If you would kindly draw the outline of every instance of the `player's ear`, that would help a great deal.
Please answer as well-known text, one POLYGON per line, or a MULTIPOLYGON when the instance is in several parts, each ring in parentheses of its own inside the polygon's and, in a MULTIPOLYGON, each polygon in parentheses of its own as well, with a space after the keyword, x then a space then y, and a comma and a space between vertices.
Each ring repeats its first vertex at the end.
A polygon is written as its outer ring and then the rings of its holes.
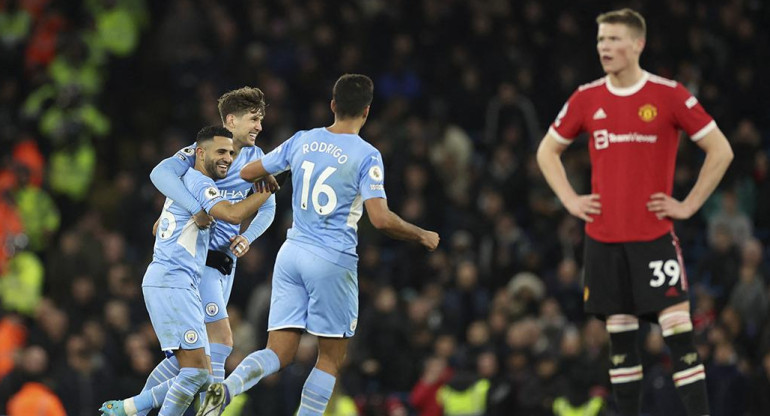
POLYGON ((236 117, 234 114, 230 113, 231 114, 227 114, 225 118, 225 122, 226 126, 231 127, 233 127, 235 123, 235 119, 236 117))
POLYGON ((646 38, 642 36, 638 36, 634 41, 634 49, 636 53, 641 54, 645 46, 646 42, 646 38))
POLYGON ((336 102, 333 98, 330 103, 330 108, 332 112, 336 114, 336 102))
POLYGON ((366 106, 364 110, 363 111, 363 115, 362 115, 365 120, 366 118, 367 120, 370 109, 370 106, 366 106))

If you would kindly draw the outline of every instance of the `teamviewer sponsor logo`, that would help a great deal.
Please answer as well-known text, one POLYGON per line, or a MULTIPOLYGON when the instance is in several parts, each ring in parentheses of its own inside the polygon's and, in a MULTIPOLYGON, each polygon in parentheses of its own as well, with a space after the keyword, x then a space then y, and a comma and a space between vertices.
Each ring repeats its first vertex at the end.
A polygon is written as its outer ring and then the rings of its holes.
POLYGON ((652 144, 657 142, 657 135, 647 135, 634 132, 620 134, 610 133, 605 129, 593 131, 593 135, 595 148, 598 150, 606 149, 610 143, 647 143, 652 144))

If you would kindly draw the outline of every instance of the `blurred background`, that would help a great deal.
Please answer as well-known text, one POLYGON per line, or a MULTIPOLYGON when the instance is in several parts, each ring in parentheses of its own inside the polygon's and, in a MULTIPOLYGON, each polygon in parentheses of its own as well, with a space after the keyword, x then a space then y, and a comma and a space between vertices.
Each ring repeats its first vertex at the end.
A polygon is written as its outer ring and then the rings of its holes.
MULTIPOLYGON (((770 72, 770 7, 761 0, 626 1, 296 0, 233 1, 195 0, 0 0, 0 414, 92 415, 104 400, 129 397, 139 392, 153 366, 163 358, 143 304, 140 283, 152 251, 151 227, 165 200, 148 179, 149 172, 161 160, 194 141, 194 134, 205 124, 220 124, 215 100, 226 91, 248 85, 264 90, 269 106, 257 144, 267 153, 297 130, 332 124, 329 106, 332 83, 344 72, 365 73, 375 80, 375 102, 361 135, 383 152, 389 206, 407 220, 440 232, 443 242, 435 253, 381 236, 363 219, 360 226, 359 273, 361 304, 358 329, 328 415, 454 415, 453 404, 467 404, 474 415, 553 415, 557 400, 586 408, 603 403, 605 415, 613 415, 607 368, 607 336, 602 323, 582 314, 582 223, 568 215, 541 177, 533 153, 552 119, 576 87, 603 76, 595 52, 596 14, 625 5, 639 10, 647 19, 648 35, 642 68, 680 82, 694 93, 728 137, 737 156, 720 187, 696 216, 675 226, 683 245, 699 351, 706 364, 712 415, 770 415, 770 269, 768 245, 770 238, 770 83, 761 79, 770 72)), ((236 345, 226 365, 232 370, 247 353, 264 346, 272 264, 291 220, 290 189, 280 190, 275 222, 239 263, 229 309, 236 345)), ((292 415, 298 406, 302 385, 315 360, 315 340, 304 338, 295 364, 258 385, 228 410, 230 415, 292 415)), ((640 341, 644 352, 644 412, 651 415, 683 415, 669 374, 671 365, 658 326, 644 325, 640 341)), ((686 138, 681 143, 675 178, 674 195, 682 199, 694 183, 704 155, 686 138)), ((589 159, 584 138, 564 154, 569 179, 580 192, 589 191, 589 159)))

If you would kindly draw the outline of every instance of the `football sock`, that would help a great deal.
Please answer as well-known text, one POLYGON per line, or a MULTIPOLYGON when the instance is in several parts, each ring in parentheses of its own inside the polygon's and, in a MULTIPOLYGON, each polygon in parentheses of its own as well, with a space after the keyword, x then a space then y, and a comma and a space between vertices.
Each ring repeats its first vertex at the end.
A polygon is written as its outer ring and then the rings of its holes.
POLYGON ((224 380, 225 372, 225 362, 227 358, 231 353, 233 348, 224 344, 214 343, 210 344, 211 358, 211 363, 213 372, 214 382, 219 383, 224 380))
POLYGON ((619 413, 624 416, 635 416, 639 414, 641 395, 641 383, 643 374, 637 341, 637 334, 639 326, 637 317, 631 315, 610 315, 607 320, 606 325, 610 338, 610 379, 619 413))
MULTIPOLYGON (((151 372, 143 388, 141 393, 133 398, 136 406, 137 416, 146 416, 149 410, 153 408, 152 393, 149 391, 153 388, 175 378, 179 371, 179 364, 176 356, 171 356, 161 361, 151 372)), ((161 387, 162 395, 159 396, 155 393, 160 399, 159 403, 162 403, 165 393, 171 385, 170 381, 165 387, 161 387)), ((159 404, 153 407, 159 407, 159 404)))
POLYGON ((180 369, 179 375, 175 378, 164 400, 158 416, 180 416, 189 406, 203 385, 205 385, 209 378, 209 372, 205 369, 185 367, 180 369))
POLYGON ((682 400, 688 416, 701 416, 709 414, 709 409, 705 378, 705 369, 701 362, 694 344, 691 321, 689 312, 681 311, 675 311, 660 316, 659 321, 665 342, 670 351, 674 374, 673 381, 682 400))
POLYGON ((271 349, 264 349, 255 352, 246 357, 228 377, 224 382, 228 389, 231 398, 249 389, 258 383, 262 378, 277 372, 280 368, 280 362, 278 357, 271 349))
POLYGON ((316 368, 313 368, 303 387, 300 406, 297 415, 300 416, 322 416, 331 397, 336 379, 334 376, 316 368))

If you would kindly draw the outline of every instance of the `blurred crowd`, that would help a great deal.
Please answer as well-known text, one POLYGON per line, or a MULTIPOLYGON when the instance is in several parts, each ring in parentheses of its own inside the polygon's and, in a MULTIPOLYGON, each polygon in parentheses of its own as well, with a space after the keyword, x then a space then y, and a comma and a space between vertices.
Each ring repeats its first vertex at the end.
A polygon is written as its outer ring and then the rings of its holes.
MULTIPOLYGON (((163 358, 145 310, 139 283, 152 254, 151 227, 164 201, 147 176, 156 163, 190 143, 202 125, 220 123, 215 100, 226 91, 248 85, 264 90, 269 106, 257 144, 267 152, 299 130, 332 123, 329 101, 332 84, 342 72, 365 73, 375 80, 375 102, 362 135, 383 153, 389 206, 407 220, 441 233, 443 243, 435 253, 379 236, 363 219, 360 229, 359 274, 361 301, 358 329, 328 415, 561 415, 570 407, 613 416, 607 361, 608 338, 602 322, 582 314, 582 223, 565 213, 535 165, 534 151, 548 125, 576 86, 602 76, 595 52, 596 14, 620 6, 634 7, 646 17, 649 30, 641 67, 685 84, 716 119, 737 155, 720 187, 696 216, 675 226, 683 245, 698 348, 706 364, 712 416, 770 415, 770 259, 770 104, 770 85, 759 78, 770 71, 770 6, 757 0, 596 1, 586 8, 570 1, 356 0, 287 0, 218 2, 213 0, 0 0, 0 290, 0 414, 93 415, 104 400, 129 397, 139 391, 153 366, 163 358)), ((229 311, 236 346, 226 365, 231 370, 250 352, 264 346, 273 259, 291 221, 289 188, 278 192, 276 221, 239 263, 229 311)), ((315 340, 310 336, 301 343, 295 364, 236 399, 228 415, 290 415, 296 410, 302 385, 315 360, 315 340)), ((671 365, 658 325, 644 325, 641 340, 645 367, 643 411, 651 415, 683 415, 670 375, 671 365)), ((686 138, 681 141, 673 196, 683 198, 695 181, 703 154, 686 138)), ((589 155, 583 138, 563 155, 569 178, 578 191, 590 190, 589 155)))

